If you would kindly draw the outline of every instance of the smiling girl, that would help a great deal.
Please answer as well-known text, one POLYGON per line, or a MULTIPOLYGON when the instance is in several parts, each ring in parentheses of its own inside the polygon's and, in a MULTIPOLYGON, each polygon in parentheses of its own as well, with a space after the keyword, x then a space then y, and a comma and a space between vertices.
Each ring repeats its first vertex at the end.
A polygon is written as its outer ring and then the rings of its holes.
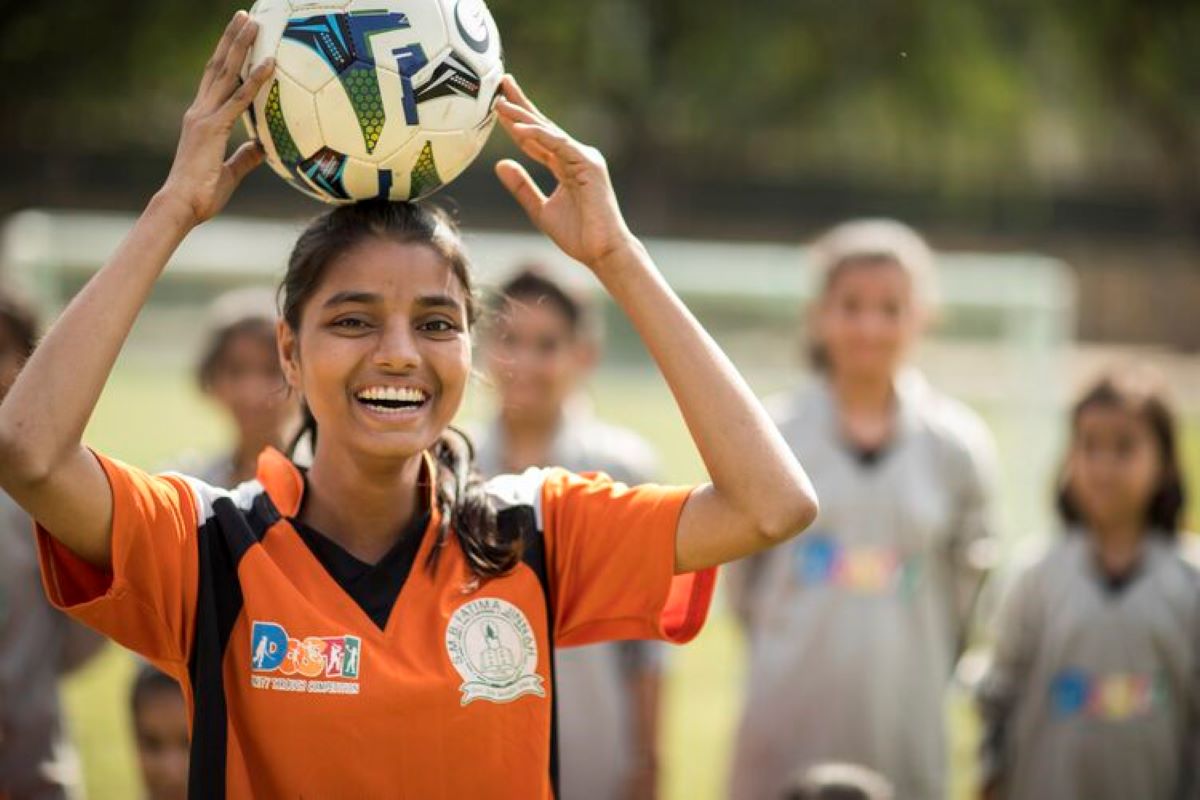
POLYGON ((1057 503, 1065 532, 1039 561, 1019 574, 1002 607, 992 666, 979 687, 979 703, 984 723, 981 777, 983 798, 1031 800, 1167 800, 1200 797, 1200 577, 1179 555, 1177 545, 1185 504, 1175 417, 1157 378, 1140 369, 1125 369, 1101 378, 1082 395, 1072 410, 1070 440, 1057 503))
POLYGON ((306 471, 270 448, 259 459, 257 479, 228 492, 178 474, 153 476, 85 448, 81 436, 131 326, 168 259, 191 229, 216 214, 263 154, 249 142, 225 159, 231 128, 273 70, 260 63, 239 88, 237 74, 257 27, 239 11, 219 43, 185 121, 171 173, 123 243, 63 313, 0 407, 0 482, 36 519, 46 590, 56 604, 150 659, 182 683, 191 714, 190 795, 197 797, 551 797, 553 792, 551 647, 622 638, 688 639, 703 621, 718 564, 762 550, 799 532, 814 518, 817 503, 807 477, 736 370, 666 284, 622 217, 601 155, 568 136, 535 108, 510 77, 496 106, 502 125, 525 154, 548 168, 558 186, 546 197, 516 161, 499 162, 497 175, 539 228, 568 255, 591 269, 638 330, 673 392, 712 482, 698 487, 629 486, 552 467, 483 482, 472 472, 467 444, 448 427, 460 405, 471 368, 471 330, 475 315, 469 266, 457 233, 445 215, 417 205, 374 203, 340 208, 321 215, 299 238, 283 283, 278 345, 286 380, 305 405, 315 453, 306 471))

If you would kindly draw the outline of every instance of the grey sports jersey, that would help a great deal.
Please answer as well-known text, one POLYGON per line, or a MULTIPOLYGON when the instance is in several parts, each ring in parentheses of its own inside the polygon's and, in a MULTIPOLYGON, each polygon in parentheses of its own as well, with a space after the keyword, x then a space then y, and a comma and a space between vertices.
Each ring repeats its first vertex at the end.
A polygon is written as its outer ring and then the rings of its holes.
POLYGON ((1122 587, 1107 586, 1084 533, 1068 534, 1016 580, 1003 603, 993 665, 979 688, 980 707, 985 719, 982 778, 999 780, 1003 797, 1024 800, 1171 800, 1200 797, 1193 775, 1200 758, 1200 578, 1169 543, 1149 541, 1137 572, 1122 587))
POLYGON ((964 406, 934 391, 915 371, 898 378, 896 430, 888 448, 872 460, 861 457, 842 440, 832 390, 820 380, 772 404, 783 436, 802 460, 820 499, 820 515, 810 530, 794 540, 726 569, 725 583, 736 611, 745 623, 750 644, 747 699, 737 739, 732 777, 732 797, 747 800, 780 798, 789 777, 799 769, 830 761, 857 763, 881 772, 895 785, 897 798, 936 800, 944 796, 943 697, 986 561, 993 530, 991 507, 994 461, 991 437, 979 419, 964 406))
MULTIPOLYGON (((637 757, 629 677, 644 669, 658 669, 663 645, 654 642, 628 641, 561 649, 556 654, 561 793, 562 800, 615 800, 622 797, 637 757)), ((577 472, 599 471, 631 486, 654 481, 658 472, 654 454, 648 444, 628 430, 608 425, 579 412, 564 419, 551 449, 551 465, 577 472)), ((512 471, 503 462, 503 433, 496 424, 473 437, 476 448, 476 464, 482 474, 490 476, 512 471)))

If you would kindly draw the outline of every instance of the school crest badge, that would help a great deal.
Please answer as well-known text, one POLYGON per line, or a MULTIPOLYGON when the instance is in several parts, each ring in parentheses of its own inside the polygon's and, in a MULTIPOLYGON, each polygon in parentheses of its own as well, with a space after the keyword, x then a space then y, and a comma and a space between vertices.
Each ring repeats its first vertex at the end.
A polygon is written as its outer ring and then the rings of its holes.
POLYGON ((454 612, 446 628, 446 649, 451 662, 464 681, 460 686, 462 706, 481 699, 497 703, 510 702, 524 695, 546 696, 543 678, 537 674, 538 652, 536 637, 524 613, 515 605, 499 598, 480 598, 464 604, 454 612))

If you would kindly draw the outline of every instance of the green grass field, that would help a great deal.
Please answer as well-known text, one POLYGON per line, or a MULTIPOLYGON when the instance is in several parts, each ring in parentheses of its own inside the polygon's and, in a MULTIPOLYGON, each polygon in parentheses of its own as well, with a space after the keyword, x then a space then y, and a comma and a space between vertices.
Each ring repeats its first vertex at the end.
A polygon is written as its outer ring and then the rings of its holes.
MULTIPOLYGON (((729 615, 718 610, 700 637, 691 645, 673 650, 668 673, 662 796, 670 800, 723 797, 730 747, 735 731, 744 665, 738 630, 729 615)), ((161 361, 142 363, 126 360, 118 370, 89 429, 88 443, 104 452, 142 466, 157 467, 186 449, 213 449, 225 436, 218 417, 190 387, 186 373, 161 367, 161 361)), ((72 729, 81 751, 89 797, 105 800, 138 796, 126 705, 126 690, 131 672, 130 657, 115 646, 66 682, 65 693, 72 729)), ((668 481, 697 481, 703 474, 661 379, 647 373, 606 373, 596 380, 593 394, 599 413, 639 431, 659 448, 668 481)), ((962 697, 952 697, 949 707, 952 747, 952 782, 955 798, 968 798, 975 727, 968 705, 962 697)), ((1193 417, 1186 429, 1185 450, 1194 498, 1200 490, 1200 426, 1193 417)), ((480 401, 472 397, 466 415, 479 414, 480 401)))

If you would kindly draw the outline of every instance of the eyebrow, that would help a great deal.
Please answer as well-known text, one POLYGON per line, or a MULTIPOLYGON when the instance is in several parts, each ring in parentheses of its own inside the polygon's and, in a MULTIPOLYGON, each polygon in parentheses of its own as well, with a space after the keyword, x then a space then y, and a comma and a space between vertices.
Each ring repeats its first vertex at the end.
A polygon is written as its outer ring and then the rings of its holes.
MULTIPOLYGON (((323 306, 327 308, 345 304, 374 304, 384 302, 381 294, 366 291, 352 290, 345 290, 336 293, 326 300, 323 306)), ((448 307, 458 309, 462 305, 459 301, 449 295, 443 294, 420 295, 415 301, 416 305, 426 308, 433 308, 448 307)))
POLYGON ((357 304, 370 304, 377 303, 382 301, 382 296, 376 293, 361 291, 347 290, 336 293, 326 300, 323 306, 327 308, 339 305, 352 303, 357 304))

